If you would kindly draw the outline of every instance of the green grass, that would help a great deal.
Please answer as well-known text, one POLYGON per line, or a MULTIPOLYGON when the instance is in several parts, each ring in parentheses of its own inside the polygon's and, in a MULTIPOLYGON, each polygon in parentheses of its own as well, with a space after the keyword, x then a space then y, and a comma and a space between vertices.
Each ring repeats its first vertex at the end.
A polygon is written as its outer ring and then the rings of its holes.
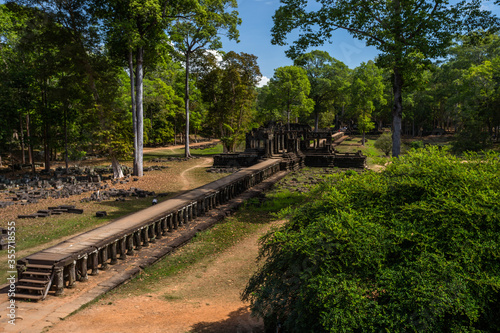
POLYGON ((60 216, 36 220, 36 224, 29 228, 19 228, 16 233, 17 241, 19 245, 16 249, 21 250, 28 249, 48 242, 94 228, 99 225, 103 225, 112 220, 148 207, 151 205, 151 198, 140 198, 122 202, 118 201, 101 202, 100 208, 107 211, 106 207, 113 207, 116 209, 103 218, 98 218, 94 216, 72 214, 72 215, 65 214, 60 216))
MULTIPOLYGON (((59 216, 52 216, 49 218, 42 218, 26 220, 19 220, 16 224, 16 259, 20 259, 51 245, 64 238, 72 236, 95 228, 111 221, 151 206, 151 198, 132 198, 125 201, 115 201, 91 202, 82 204, 73 202, 70 204, 75 204, 80 208, 84 208, 84 214, 63 214, 59 216), (108 217, 100 218, 95 217, 95 212, 101 210, 107 211, 108 217)), ((200 184, 208 183, 217 179, 224 175, 220 174, 207 173, 204 168, 197 168, 190 172, 194 180, 200 184)), ((0 281, 6 279, 8 270, 7 249, 0 252, 0 281)), ((169 195, 160 199, 162 201, 176 195, 178 192, 171 192, 169 195)))
MULTIPOLYGON (((256 232, 266 224, 274 221, 281 211, 287 211, 289 207, 294 207, 303 203, 306 195, 290 191, 285 185, 299 175, 305 179, 309 179, 313 177, 323 177, 323 173, 314 168, 306 168, 298 172, 292 173, 275 186, 263 197, 254 198, 247 201, 234 216, 225 219, 224 223, 220 223, 208 230, 197 234, 187 245, 161 260, 154 265, 147 268, 128 283, 112 291, 109 296, 138 295, 154 291, 157 285, 178 273, 191 267, 195 264, 203 261, 209 264, 215 259, 216 255, 221 253, 238 243, 242 239, 256 232)), ((169 294, 164 297, 174 297, 169 294)))
POLYGON ((340 145, 335 149, 341 153, 357 153, 360 149, 362 153, 367 156, 367 163, 368 167, 376 165, 384 165, 388 160, 384 152, 376 148, 375 148, 374 144, 378 136, 366 136, 366 141, 364 146, 359 145, 353 146, 349 144, 361 144, 361 134, 356 136, 352 136, 346 140, 340 145))
MULTIPOLYGON (((108 211, 109 216, 102 218, 98 218, 92 215, 87 212, 81 215, 77 214, 65 214, 48 218, 41 218, 30 220, 28 225, 19 226, 18 222, 16 229, 16 259, 20 259, 37 251, 36 248, 50 242, 90 230, 107 223, 112 220, 151 206, 151 198, 141 198, 122 202, 111 201, 98 204, 92 203, 96 209, 85 209, 88 210, 104 210, 108 211), (114 207, 112 212, 109 207, 114 207)), ((7 249, 0 252, 0 281, 5 281, 8 269, 7 254, 7 249)))
POLYGON ((138 295, 153 291, 159 283, 199 262, 211 257, 210 262, 218 254, 235 245, 238 241, 262 228, 262 223, 271 221, 270 217, 265 218, 262 216, 255 218, 251 222, 243 221, 240 216, 227 218, 224 223, 218 224, 211 229, 198 234, 185 246, 179 250, 161 260, 153 266, 145 268, 140 274, 125 285, 111 292, 111 295, 138 295))

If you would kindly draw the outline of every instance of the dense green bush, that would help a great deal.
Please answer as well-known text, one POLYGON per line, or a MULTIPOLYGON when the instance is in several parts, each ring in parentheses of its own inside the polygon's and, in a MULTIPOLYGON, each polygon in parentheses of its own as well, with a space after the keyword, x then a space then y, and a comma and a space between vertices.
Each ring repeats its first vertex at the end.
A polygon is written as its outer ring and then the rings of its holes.
POLYGON ((384 132, 375 142, 374 144, 375 148, 376 148, 383 151, 388 157, 392 149, 392 134, 389 132, 384 132))
POLYGON ((478 151, 486 148, 491 145, 491 138, 489 134, 484 129, 481 122, 476 120, 470 119, 465 126, 456 133, 452 142, 452 148, 455 153, 459 153, 465 151, 478 151))
POLYGON ((426 147, 425 146, 423 142, 424 141, 418 140, 414 141, 412 141, 409 143, 409 147, 414 149, 418 149, 426 147))
POLYGON ((467 155, 463 161, 435 147, 423 150, 414 150, 396 160, 382 172, 333 176, 311 194, 314 199, 293 214, 293 219, 279 230, 266 236, 262 242, 261 257, 265 259, 264 265, 250 280, 242 298, 251 300, 253 312, 264 317, 267 327, 281 326, 285 332, 500 332, 500 160, 495 154, 467 155))

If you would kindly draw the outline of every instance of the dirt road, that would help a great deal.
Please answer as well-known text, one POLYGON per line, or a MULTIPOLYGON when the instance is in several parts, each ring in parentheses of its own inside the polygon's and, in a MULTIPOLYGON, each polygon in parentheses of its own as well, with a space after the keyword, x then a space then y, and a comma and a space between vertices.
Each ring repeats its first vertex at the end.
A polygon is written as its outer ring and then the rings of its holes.
MULTIPOLYGON (((172 278, 168 284, 159 287, 156 292, 139 296, 119 297, 115 295, 108 297, 68 318, 49 329, 49 333, 128 332, 164 332, 168 333, 195 332, 211 333, 232 332, 264 332, 261 320, 251 317, 247 304, 240 300, 240 295, 252 273, 257 267, 255 260, 258 249, 258 238, 270 229, 271 225, 263 227, 259 232, 244 240, 219 256, 211 263, 201 262, 190 269, 172 278)), ((272 225, 281 224, 276 222, 272 225)))

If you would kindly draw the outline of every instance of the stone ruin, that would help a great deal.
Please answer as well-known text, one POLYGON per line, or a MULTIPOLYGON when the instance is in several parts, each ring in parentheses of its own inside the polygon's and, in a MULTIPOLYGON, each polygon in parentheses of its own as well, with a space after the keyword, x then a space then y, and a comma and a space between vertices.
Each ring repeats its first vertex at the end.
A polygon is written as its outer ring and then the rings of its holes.
POLYGON ((321 129, 314 132, 309 125, 297 124, 290 124, 289 129, 287 125, 276 124, 268 124, 267 126, 254 129, 247 133, 244 153, 228 153, 215 155, 213 168, 235 168, 248 167, 268 158, 279 157, 283 159, 281 170, 295 170, 305 166, 318 167, 361 168, 366 168, 366 156, 359 151, 355 153, 339 153, 333 147, 340 142, 343 136, 343 132, 335 132, 331 129, 321 129))
MULTIPOLYGON (((67 169, 59 167, 49 172, 43 171, 36 175, 28 173, 18 176, 16 179, 12 180, 0 174, 0 208, 5 208, 12 205, 25 205, 38 203, 40 199, 54 198, 52 199, 67 198, 89 192, 94 193, 105 190, 111 191, 108 197, 123 195, 113 195, 118 190, 110 189, 108 184, 102 183, 109 180, 112 185, 129 183, 131 181, 137 181, 138 179, 131 176, 132 169, 126 166, 122 166, 125 176, 119 179, 113 179, 113 171, 111 166, 107 167, 78 167, 74 166, 67 169)), ((158 171, 168 168, 168 166, 160 165, 145 167, 143 172, 158 171)))

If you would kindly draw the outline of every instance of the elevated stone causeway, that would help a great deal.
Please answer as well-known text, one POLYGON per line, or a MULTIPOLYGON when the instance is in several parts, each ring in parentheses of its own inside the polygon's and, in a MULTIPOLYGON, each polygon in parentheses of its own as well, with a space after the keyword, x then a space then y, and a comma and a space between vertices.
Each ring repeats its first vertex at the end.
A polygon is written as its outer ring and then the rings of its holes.
POLYGON ((271 158, 216 181, 187 192, 148 208, 113 221, 108 224, 76 236, 56 245, 18 260, 18 278, 15 297, 19 299, 41 300, 45 298, 49 292, 58 295, 62 294, 65 288, 73 288, 78 281, 86 281, 90 275, 97 275, 100 270, 106 270, 108 266, 116 264, 119 259, 125 259, 139 250, 177 230, 179 227, 187 225, 195 218, 206 213, 212 209, 227 202, 248 189, 280 171, 281 158, 271 158))

